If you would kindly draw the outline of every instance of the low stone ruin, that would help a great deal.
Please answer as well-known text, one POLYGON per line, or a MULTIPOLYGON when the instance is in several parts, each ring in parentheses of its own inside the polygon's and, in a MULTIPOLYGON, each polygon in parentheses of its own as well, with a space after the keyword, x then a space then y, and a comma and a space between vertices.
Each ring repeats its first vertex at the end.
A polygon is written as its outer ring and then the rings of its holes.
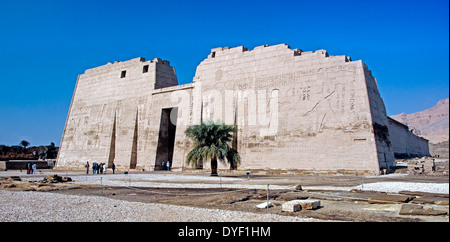
POLYGON ((29 191, 46 191, 66 189, 81 188, 77 185, 73 184, 69 183, 70 184, 63 184, 73 180, 69 177, 63 177, 56 175, 49 175, 45 177, 39 181, 32 181, 22 180, 19 176, 0 177, 0 188, 4 188, 16 190, 29 191))
POLYGON ((54 175, 49 175, 45 177, 42 181, 44 183, 54 183, 65 182, 69 182, 73 180, 69 177, 61 177, 56 174, 54 175))

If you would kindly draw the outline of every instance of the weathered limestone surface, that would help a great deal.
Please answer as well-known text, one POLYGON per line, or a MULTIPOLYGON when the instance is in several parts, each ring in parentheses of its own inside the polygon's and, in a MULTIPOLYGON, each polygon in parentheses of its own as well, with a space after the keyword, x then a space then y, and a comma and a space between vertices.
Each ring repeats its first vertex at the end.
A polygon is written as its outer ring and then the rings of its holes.
POLYGON ((436 216, 445 215, 448 213, 445 211, 436 210, 432 208, 427 209, 423 208, 424 207, 420 205, 408 204, 402 204, 402 206, 399 212, 400 215, 410 215, 429 216, 436 216))
POLYGON ((381 204, 388 203, 393 203, 391 202, 398 203, 406 203, 414 199, 414 196, 403 195, 399 195, 387 194, 379 193, 381 194, 374 194, 374 196, 369 197, 368 202, 368 203, 372 204, 381 203, 381 204))
POLYGON ((304 199, 306 200, 294 200, 286 202, 282 204, 282 211, 290 212, 294 212, 302 210, 312 210, 316 209, 320 207, 320 200, 304 199))
POLYGON ((109 63, 103 66, 87 70, 78 78, 61 143, 60 151, 58 156, 57 167, 83 167, 86 161, 111 164, 115 162, 117 167, 137 168, 138 162, 143 165, 154 157, 148 156, 157 142, 161 109, 156 113, 155 108, 161 108, 161 101, 153 100, 152 94, 156 87, 166 87, 178 85, 174 68, 166 61, 157 58, 151 61, 146 61, 141 57, 124 62, 109 63))
POLYGON ((210 107, 208 98, 203 103, 203 110, 210 111, 209 116, 232 124, 232 118, 237 111, 238 139, 238 149, 244 161, 241 167, 245 169, 255 168, 270 169, 302 169, 331 170, 344 169, 377 171, 381 168, 394 165, 393 152, 384 140, 389 138, 387 131, 383 140, 379 141, 374 134, 374 122, 385 128, 387 121, 384 105, 379 95, 376 83, 366 66, 360 61, 352 61, 346 56, 329 56, 324 49, 313 52, 303 52, 291 49, 285 44, 273 46, 261 46, 249 51, 242 47, 228 49, 224 48, 213 49, 209 57, 198 66, 194 81, 196 85, 201 84, 202 97, 224 96, 230 101, 224 100, 220 106, 225 112, 214 113, 215 106, 210 107), (270 112, 270 104, 276 106, 277 113, 270 112), (279 99, 276 104, 272 104, 271 100, 279 99), (270 119, 277 115, 277 119, 270 119))
MULTIPOLYGON (((239 170, 253 169, 330 171, 345 170, 361 171, 378 174, 381 169, 388 169, 395 166, 393 142, 384 104, 379 92, 376 81, 363 61, 353 61, 347 56, 331 56, 324 50, 305 52, 282 44, 273 46, 260 46, 250 50, 242 46, 234 48, 222 47, 213 49, 206 59, 199 64, 192 84, 178 85, 174 68, 168 62, 157 58, 151 61, 138 58, 123 62, 112 63, 85 71, 78 79, 65 127, 56 167, 83 168, 86 161, 113 164, 119 167, 150 170, 161 169, 162 162, 170 161, 172 169, 184 169, 185 157, 193 143, 184 136, 184 130, 190 125, 210 120, 219 121, 238 126, 232 144, 240 153, 242 160, 239 170)), ((219 163, 219 169, 231 168, 219 163)), ((210 162, 206 162, 203 168, 208 170, 210 162)))
POLYGON ((273 207, 273 204, 270 202, 263 202, 265 203, 261 203, 256 206, 258 208, 265 208, 270 207, 268 208, 273 207))
POLYGON ((282 204, 282 211, 287 212, 296 212, 301 210, 301 205, 295 201, 288 201, 290 202, 286 202, 282 204))
POLYGON ((388 118, 388 126, 392 144, 394 155, 398 158, 406 158, 417 157, 430 156, 428 141, 426 139, 416 135, 409 129, 409 127, 389 117, 388 118))

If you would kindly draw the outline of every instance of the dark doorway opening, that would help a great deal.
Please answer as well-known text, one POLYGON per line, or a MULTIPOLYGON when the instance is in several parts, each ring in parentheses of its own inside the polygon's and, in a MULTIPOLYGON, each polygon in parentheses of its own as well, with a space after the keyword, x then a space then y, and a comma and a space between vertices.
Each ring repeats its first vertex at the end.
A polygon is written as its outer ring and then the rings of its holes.
POLYGON ((166 109, 162 109, 158 141, 155 164, 155 170, 167 170, 167 162, 169 162, 171 168, 173 161, 172 163, 175 141, 176 125, 178 112, 178 108, 168 108, 166 109))
POLYGON ((130 169, 136 169, 137 161, 137 151, 138 133, 138 112, 136 112, 136 117, 134 130, 132 146, 132 150, 130 162, 130 169))
POLYGON ((116 113, 114 117, 114 118, 112 131, 110 145, 110 151, 108 159, 108 168, 111 168, 115 158, 115 152, 116 134, 116 113))

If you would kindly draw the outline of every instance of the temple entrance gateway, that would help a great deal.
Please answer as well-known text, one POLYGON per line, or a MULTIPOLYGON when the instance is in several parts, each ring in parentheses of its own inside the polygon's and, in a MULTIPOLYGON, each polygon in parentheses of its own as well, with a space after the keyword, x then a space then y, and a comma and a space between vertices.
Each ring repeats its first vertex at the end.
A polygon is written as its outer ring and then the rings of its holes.
POLYGON ((158 143, 155 162, 155 170, 166 170, 168 160, 170 163, 170 168, 172 165, 172 163, 175 140, 176 126, 178 114, 178 108, 176 107, 174 108, 170 108, 162 109, 161 114, 159 134, 158 139, 158 143))

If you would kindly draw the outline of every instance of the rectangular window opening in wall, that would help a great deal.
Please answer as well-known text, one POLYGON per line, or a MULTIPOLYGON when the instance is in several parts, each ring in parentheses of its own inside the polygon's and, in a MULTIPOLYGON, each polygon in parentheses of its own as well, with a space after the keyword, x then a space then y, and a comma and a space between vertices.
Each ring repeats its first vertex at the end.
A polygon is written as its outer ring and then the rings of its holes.
POLYGON ((149 69, 149 65, 145 65, 144 67, 143 65, 143 73, 147 73, 149 69))
POLYGON ((121 78, 125 78, 126 76, 126 70, 125 70, 121 72, 121 78))

